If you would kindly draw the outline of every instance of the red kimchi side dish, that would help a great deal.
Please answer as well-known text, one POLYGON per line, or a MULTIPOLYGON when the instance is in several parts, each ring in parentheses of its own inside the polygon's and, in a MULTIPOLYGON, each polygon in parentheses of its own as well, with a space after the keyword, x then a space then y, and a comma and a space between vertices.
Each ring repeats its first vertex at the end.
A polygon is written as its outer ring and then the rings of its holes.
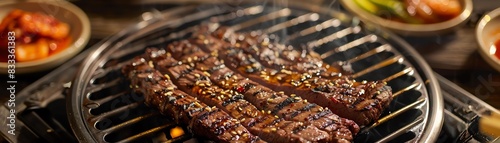
POLYGON ((33 61, 46 58, 59 52, 62 51, 70 45, 71 37, 69 36, 70 28, 68 24, 60 21, 52 16, 37 12, 29 12, 17 9, 12 11, 4 18, 0 24, 0 45, 0 62, 6 62, 7 60, 8 49, 7 44, 8 40, 7 35, 11 36, 15 35, 15 58, 17 62, 22 62, 33 61))

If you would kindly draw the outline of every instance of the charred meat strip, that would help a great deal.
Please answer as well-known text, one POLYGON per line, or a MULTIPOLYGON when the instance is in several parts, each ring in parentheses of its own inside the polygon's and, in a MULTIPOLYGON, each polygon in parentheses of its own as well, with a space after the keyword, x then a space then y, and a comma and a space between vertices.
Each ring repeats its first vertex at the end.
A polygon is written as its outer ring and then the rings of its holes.
POLYGON ((247 142, 251 143, 258 142, 265 142, 258 137, 252 134, 234 119, 222 110, 214 107, 210 107, 191 96, 179 91, 175 85, 173 85, 170 79, 148 65, 143 58, 137 58, 130 64, 124 67, 122 70, 124 74, 131 82, 134 91, 145 96, 145 101, 147 105, 157 108, 160 112, 174 118, 178 122, 182 124, 187 124, 190 129, 194 134, 219 142, 247 142))
MULTIPOLYGON (((338 116, 332 113, 330 109, 322 107, 314 103, 311 103, 294 94, 287 95, 283 92, 276 92, 255 82, 251 81, 237 73, 234 72, 228 68, 221 68, 215 71, 211 71, 211 76, 210 77, 213 81, 217 81, 218 85, 226 89, 232 89, 244 95, 245 99, 246 99, 260 109, 288 120, 305 122, 306 123, 311 124, 322 130, 329 132, 335 139, 340 140, 346 139, 347 140, 351 140, 350 136, 356 134, 359 130, 358 125, 352 121, 338 116), (344 134, 339 134, 340 131, 344 134)), ((203 64, 207 67, 220 67, 224 64, 219 61, 215 61, 215 58, 208 58, 203 64)))
MULTIPOLYGON (((179 59, 183 63, 193 63, 193 70, 190 72, 199 72, 210 78, 211 80, 222 88, 231 92, 237 92, 245 95, 244 98, 261 110, 267 113, 283 117, 287 120, 298 121, 310 124, 330 134, 336 142, 348 141, 352 140, 352 134, 356 134, 359 130, 359 127, 352 121, 340 117, 332 113, 331 110, 321 107, 313 103, 310 103, 298 96, 290 97, 282 93, 275 92, 263 86, 249 80, 225 67, 222 61, 218 59, 216 55, 208 55, 193 45, 181 44, 182 43, 190 43, 186 40, 168 46, 169 51, 173 52, 181 50, 194 52, 189 56, 189 52, 182 52, 177 55, 185 55, 179 59)), ((165 70, 160 67, 160 71, 165 70)))
MULTIPOLYGON (((153 49, 149 51, 150 55, 158 55, 154 58, 151 58, 156 68, 161 69, 162 73, 167 73, 173 78, 175 78, 180 89, 194 96, 209 105, 216 106, 229 113, 235 118, 237 119, 254 134, 269 142, 331 142, 329 135, 325 132, 320 130, 313 126, 305 124, 301 122, 286 121, 281 118, 260 111, 244 99, 243 95, 230 90, 220 88, 214 85, 207 76, 207 73, 194 69, 197 65, 192 62, 182 61, 175 61, 170 53, 162 54, 166 52, 153 49)), ((190 58, 189 61, 198 60, 202 60, 199 58, 190 58)))
MULTIPOLYGON (((273 42, 273 37, 259 32, 245 33, 236 33, 226 27, 221 27, 213 32, 206 30, 197 31, 199 33, 210 34, 216 38, 231 44, 231 47, 235 48, 239 48, 250 54, 262 64, 265 66, 278 70, 284 69, 301 73, 309 73, 313 75, 321 76, 324 78, 336 77, 340 74, 348 75, 352 73, 349 64, 344 62, 338 62, 330 64, 324 63, 318 54, 308 49, 297 50, 292 47, 273 42)), ((200 29, 206 29, 202 25, 200 29)), ((205 39, 202 36, 197 38, 205 39)))
POLYGON ((284 69, 278 70, 264 66, 244 50, 240 48, 232 47, 230 43, 225 42, 208 34, 194 35, 196 40, 192 40, 191 44, 195 44, 202 48, 205 52, 217 52, 219 57, 226 61, 225 65, 250 79, 271 89, 279 91, 283 91, 287 94, 296 94, 305 99, 322 106, 330 108, 336 114, 342 117, 350 119, 361 125, 366 125, 378 119, 382 113, 383 109, 387 107, 392 99, 392 90, 384 83, 375 81, 367 82, 356 82, 348 77, 342 76, 327 79, 320 76, 312 76, 317 73, 300 73, 284 69))

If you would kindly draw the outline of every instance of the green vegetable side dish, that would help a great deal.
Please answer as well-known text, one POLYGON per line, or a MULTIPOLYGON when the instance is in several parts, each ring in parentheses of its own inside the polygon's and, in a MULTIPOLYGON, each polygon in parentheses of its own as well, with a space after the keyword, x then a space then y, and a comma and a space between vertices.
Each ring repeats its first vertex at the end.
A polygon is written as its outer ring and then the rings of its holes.
POLYGON ((370 0, 354 0, 356 4, 362 8, 363 9, 373 14, 378 15, 379 9, 380 8, 376 5, 370 2, 370 0))
POLYGON ((354 0, 355 3, 362 9, 372 14, 391 20, 404 23, 417 24, 424 24, 435 23, 445 21, 454 17, 460 14, 462 8, 458 0, 354 0))
POLYGON ((370 0, 372 3, 384 9, 389 11, 392 14, 403 20, 403 21, 407 23, 420 24, 423 22, 409 15, 404 5, 401 1, 393 0, 370 0))

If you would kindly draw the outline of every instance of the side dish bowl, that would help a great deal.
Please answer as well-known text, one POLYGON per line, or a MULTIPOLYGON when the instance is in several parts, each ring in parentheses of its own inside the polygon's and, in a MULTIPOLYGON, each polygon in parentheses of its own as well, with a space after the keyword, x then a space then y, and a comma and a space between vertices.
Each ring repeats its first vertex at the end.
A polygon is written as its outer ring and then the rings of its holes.
POLYGON ((500 56, 495 56, 495 53, 500 55, 500 45, 499 47, 495 46, 497 44, 494 44, 500 41, 500 8, 498 8, 483 16, 479 22, 476 28, 476 39, 479 45, 479 49, 478 49, 480 54, 485 60, 488 63, 497 70, 500 71, 500 56))
POLYGON ((465 23, 470 16, 473 8, 472 0, 459 0, 462 7, 462 10, 460 14, 451 19, 441 22, 429 24, 412 24, 400 22, 395 21, 383 18, 379 16, 372 14, 358 6, 354 0, 340 0, 343 7, 358 17, 363 21, 371 23, 386 29, 388 29, 398 34, 406 36, 428 36, 441 34, 452 31, 456 28, 465 23))
POLYGON ((72 36, 69 46, 63 50, 48 57, 41 59, 32 61, 20 62, 15 62, 15 67, 11 66, 6 62, 0 62, 0 73, 6 73, 10 69, 14 69, 16 74, 28 73, 40 71, 49 69, 59 65, 71 58, 81 51, 84 48, 88 41, 90 36, 90 23, 86 14, 79 8, 69 2, 61 0, 55 1, 45 1, 27 0, 29 1, 17 2, 13 1, 7 2, 0 2, 0 19, 4 19, 12 10, 17 9, 29 12, 38 12, 52 16, 60 21, 68 24, 70 28, 69 36, 72 36))

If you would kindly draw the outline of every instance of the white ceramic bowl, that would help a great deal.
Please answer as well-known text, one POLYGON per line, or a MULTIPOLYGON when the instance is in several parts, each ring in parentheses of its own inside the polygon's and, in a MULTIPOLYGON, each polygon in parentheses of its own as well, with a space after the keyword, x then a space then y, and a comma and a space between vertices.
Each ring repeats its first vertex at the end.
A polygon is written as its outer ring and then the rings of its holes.
POLYGON ((366 11, 361 8, 352 0, 341 0, 341 4, 349 11, 357 16, 363 21, 371 23, 392 31, 399 34, 407 36, 427 36, 436 35, 452 31, 459 26, 464 23, 470 17, 473 7, 472 0, 459 0, 463 7, 461 14, 449 20, 442 22, 430 24, 411 24, 398 22, 386 19, 370 13, 366 11))
MULTIPOLYGON (((56 54, 50 56, 46 58, 34 61, 22 62, 16 62, 15 67, 15 73, 18 74, 40 71, 49 69, 59 65, 71 58, 81 51, 87 43, 90 37, 90 23, 86 14, 78 7, 64 0, 45 1, 37 0, 28 0, 23 2, 5 1, 0 2, 0 20, 3 20, 4 17, 14 9, 19 9, 30 12, 39 12, 53 16, 59 20, 66 23, 70 26, 70 35, 72 38, 71 44, 65 49, 56 54)), ((7 68, 8 64, 4 62, 0 62, 0 73, 7 73, 7 68)))
POLYGON ((480 47, 478 49, 480 54, 485 60, 488 63, 497 70, 500 71, 500 59, 495 56, 495 52, 500 52, 500 47, 495 47, 495 42, 500 39, 500 8, 494 10, 483 16, 481 20, 479 21, 477 26, 476 29, 476 39, 480 47))

